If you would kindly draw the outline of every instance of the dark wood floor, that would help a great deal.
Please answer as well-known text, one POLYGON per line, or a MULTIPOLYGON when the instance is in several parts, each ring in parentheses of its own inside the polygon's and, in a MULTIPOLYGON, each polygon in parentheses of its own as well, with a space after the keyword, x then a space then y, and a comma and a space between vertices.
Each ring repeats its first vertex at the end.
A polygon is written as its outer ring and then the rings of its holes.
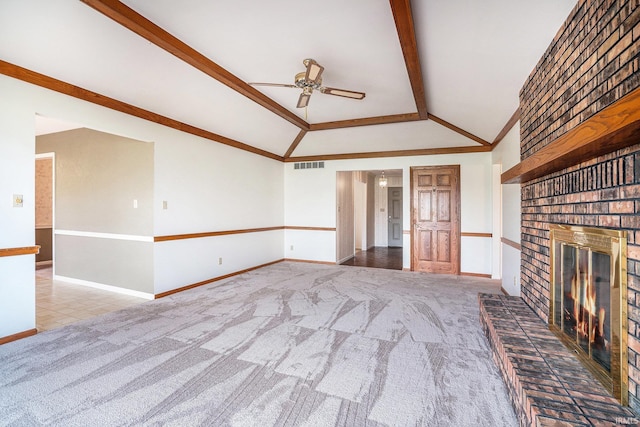
POLYGON ((360 266, 389 269, 402 270, 402 247, 374 247, 365 251, 358 251, 354 257, 342 263, 342 265, 360 266))

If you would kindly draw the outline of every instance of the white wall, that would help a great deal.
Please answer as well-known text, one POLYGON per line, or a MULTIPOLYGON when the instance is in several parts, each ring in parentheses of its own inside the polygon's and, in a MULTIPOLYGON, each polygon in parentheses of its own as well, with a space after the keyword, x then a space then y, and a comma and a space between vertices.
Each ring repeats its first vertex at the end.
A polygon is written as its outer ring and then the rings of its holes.
MULTIPOLYGON (((0 75, 0 214, 0 248, 30 246, 34 244, 35 209, 34 205, 35 135, 34 123, 36 114, 80 124, 86 127, 143 141, 154 142, 154 236, 162 235, 281 226, 284 218, 283 166, 280 162, 242 151, 32 85, 0 75), (12 208, 13 193, 24 194, 24 208, 12 208), (168 210, 161 209, 163 200, 168 201, 168 210)), ((154 266, 155 294, 210 278, 212 274, 224 274, 283 258, 284 231, 267 232, 158 243, 154 244, 154 266), (223 258, 222 267, 217 264, 219 256, 223 258)), ((0 337, 15 334, 35 327, 35 280, 34 275, 35 255, 0 259, 0 337)))
MULTIPOLYGON (((155 198, 154 217, 155 236, 282 226, 284 213, 283 194, 283 172, 282 163, 166 128, 166 137, 155 139, 155 198), (163 201, 167 202, 168 209, 163 209, 163 201)), ((270 262, 282 259, 284 231, 274 231, 174 241, 158 242, 154 245, 154 276, 157 293, 185 286, 270 262)))
MULTIPOLYGON (((10 79, 0 77, 0 157, 0 248, 11 248, 31 246, 35 245, 35 140, 34 125, 35 119, 31 105, 31 99, 21 93, 21 85, 8 84, 10 79), (24 198, 24 205, 20 208, 13 208, 13 194, 21 194, 24 198)), ((24 255, 12 257, 0 257, 0 338, 29 330, 35 328, 35 278, 34 273, 35 255, 24 255)))
MULTIPOLYGON (((520 184, 502 184, 501 188, 502 210, 501 214, 502 226, 501 231, 493 236, 497 239, 503 237, 516 243, 520 243, 521 205, 520 184)), ((518 121, 500 143, 492 152, 492 164, 499 165, 502 173, 520 162, 520 125, 518 121)), ((502 288, 511 295, 520 295, 520 251, 502 242, 502 288)))
MULTIPOLYGON (((403 189, 403 218, 404 230, 408 231, 410 227, 410 167, 419 166, 461 164, 461 232, 492 233, 491 188, 491 153, 465 154, 326 161, 324 169, 295 170, 293 163, 285 163, 285 170, 285 226, 336 227, 335 211, 336 205, 336 171, 378 170, 402 169, 403 173, 402 185, 403 189)), ((328 237, 333 232, 295 230, 285 233, 286 258, 291 258, 327 262, 335 262, 335 240, 328 237), (320 233, 325 233, 328 238, 318 241, 315 237, 320 233), (294 251, 289 250, 290 245, 294 245, 294 251)), ((463 272, 491 274, 491 255, 490 239, 473 237, 462 240, 461 267, 463 272)), ((404 234, 403 268, 410 268, 410 235, 404 234)), ((376 234, 376 245, 380 236, 376 234)))

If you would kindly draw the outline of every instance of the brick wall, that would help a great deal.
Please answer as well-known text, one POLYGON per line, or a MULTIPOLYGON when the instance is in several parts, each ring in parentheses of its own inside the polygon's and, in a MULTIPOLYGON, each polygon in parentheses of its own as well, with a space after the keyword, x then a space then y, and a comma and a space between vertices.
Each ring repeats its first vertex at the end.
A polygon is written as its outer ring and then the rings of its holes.
MULTIPOLYGON (((581 0, 576 6, 523 87, 520 96, 521 122, 521 158, 525 159, 571 129, 640 86, 640 0, 581 0)), ((523 300, 544 320, 548 322, 549 300, 549 224, 554 223, 628 230, 629 374, 630 402, 635 411, 640 413, 640 140, 638 145, 597 158, 522 185, 522 264, 521 279, 523 300)))

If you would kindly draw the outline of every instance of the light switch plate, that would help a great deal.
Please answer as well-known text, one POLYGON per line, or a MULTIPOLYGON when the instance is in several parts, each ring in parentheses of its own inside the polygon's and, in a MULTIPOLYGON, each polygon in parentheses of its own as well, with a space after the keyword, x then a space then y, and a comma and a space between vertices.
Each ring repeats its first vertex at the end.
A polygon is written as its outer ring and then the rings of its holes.
POLYGON ((13 197, 13 207, 23 207, 23 195, 21 194, 14 194, 13 197))

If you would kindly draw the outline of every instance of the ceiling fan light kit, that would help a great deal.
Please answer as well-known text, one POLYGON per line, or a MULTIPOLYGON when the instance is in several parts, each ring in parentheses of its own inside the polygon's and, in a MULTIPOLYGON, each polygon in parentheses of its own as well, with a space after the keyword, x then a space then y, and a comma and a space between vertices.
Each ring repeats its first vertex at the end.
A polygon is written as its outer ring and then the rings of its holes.
POLYGON ((302 92, 298 100, 297 108, 303 108, 307 106, 314 89, 317 89, 320 93, 344 97, 359 100, 364 99, 365 93, 361 92, 322 86, 322 75, 324 68, 313 59, 309 58, 302 61, 305 66, 305 71, 296 74, 294 80, 294 84, 262 83, 248 83, 255 86, 272 86, 292 88, 301 88, 302 92))

